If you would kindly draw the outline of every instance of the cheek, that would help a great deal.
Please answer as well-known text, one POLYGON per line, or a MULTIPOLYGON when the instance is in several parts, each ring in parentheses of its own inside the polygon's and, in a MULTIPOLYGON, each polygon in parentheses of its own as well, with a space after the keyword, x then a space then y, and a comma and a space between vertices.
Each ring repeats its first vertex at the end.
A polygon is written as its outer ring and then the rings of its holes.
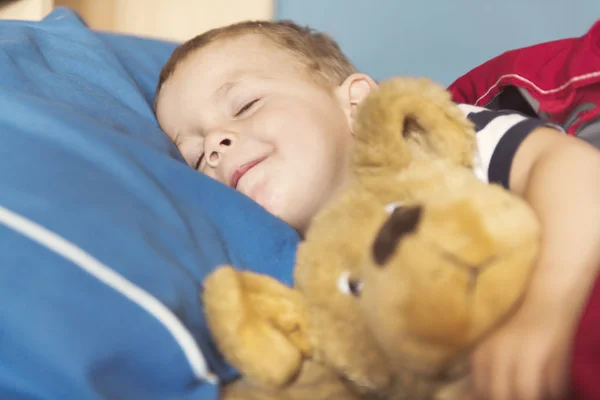
POLYGON ((195 164, 203 150, 202 138, 190 138, 178 146, 178 149, 186 162, 190 166, 195 164))
POLYGON ((272 141, 280 152, 300 155, 309 158, 329 157, 334 156, 351 136, 343 114, 329 105, 325 105, 321 108, 314 106, 287 106, 283 104, 271 113, 264 120, 262 124, 267 134, 268 140, 272 141))

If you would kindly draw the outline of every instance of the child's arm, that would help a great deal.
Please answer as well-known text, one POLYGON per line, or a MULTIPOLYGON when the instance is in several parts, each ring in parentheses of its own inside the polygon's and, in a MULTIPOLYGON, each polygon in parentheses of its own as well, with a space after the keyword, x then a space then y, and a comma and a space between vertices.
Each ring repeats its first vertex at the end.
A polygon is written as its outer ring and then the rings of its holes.
POLYGON ((537 212, 543 226, 543 242, 538 265, 523 303, 517 313, 506 325, 481 345, 474 354, 472 370, 477 398, 489 400, 540 400, 548 398, 558 398, 565 393, 568 384, 571 343, 578 319, 600 266, 600 152, 588 144, 547 127, 539 127, 528 136, 517 151, 511 169, 510 188, 525 198, 537 212))

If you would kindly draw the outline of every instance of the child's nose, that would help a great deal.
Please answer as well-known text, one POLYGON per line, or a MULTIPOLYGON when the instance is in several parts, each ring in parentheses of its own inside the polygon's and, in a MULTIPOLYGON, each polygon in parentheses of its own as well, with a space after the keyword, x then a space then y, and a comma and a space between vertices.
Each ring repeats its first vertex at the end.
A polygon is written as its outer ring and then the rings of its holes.
POLYGON ((204 142, 204 150, 207 164, 214 168, 221 162, 226 153, 234 144, 237 139, 236 134, 229 132, 214 132, 207 135, 204 142))

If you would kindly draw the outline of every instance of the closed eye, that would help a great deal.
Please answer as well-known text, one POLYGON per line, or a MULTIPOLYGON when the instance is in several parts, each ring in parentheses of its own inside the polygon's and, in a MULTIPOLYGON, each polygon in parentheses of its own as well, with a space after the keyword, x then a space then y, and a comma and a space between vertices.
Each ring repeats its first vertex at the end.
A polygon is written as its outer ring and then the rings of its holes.
POLYGON ((198 170, 204 157, 204 153, 201 153, 196 162, 194 166, 194 169, 198 170))
POLYGON ((241 116, 243 114, 250 109, 251 109, 254 104, 260 100, 261 99, 256 99, 254 100, 249 102, 244 105, 234 116, 235 117, 241 116))

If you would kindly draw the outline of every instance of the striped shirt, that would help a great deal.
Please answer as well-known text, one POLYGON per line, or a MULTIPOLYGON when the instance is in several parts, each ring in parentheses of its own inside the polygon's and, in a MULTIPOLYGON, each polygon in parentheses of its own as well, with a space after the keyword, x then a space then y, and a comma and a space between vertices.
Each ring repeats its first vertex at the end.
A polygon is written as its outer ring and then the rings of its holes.
POLYGON ((508 189, 511 168, 514 157, 520 145, 527 136, 539 126, 549 126, 563 131, 560 127, 543 120, 529 117, 516 111, 506 110, 497 111, 465 104, 459 104, 458 106, 475 126, 478 153, 476 156, 474 173, 484 182, 497 183, 508 189))

